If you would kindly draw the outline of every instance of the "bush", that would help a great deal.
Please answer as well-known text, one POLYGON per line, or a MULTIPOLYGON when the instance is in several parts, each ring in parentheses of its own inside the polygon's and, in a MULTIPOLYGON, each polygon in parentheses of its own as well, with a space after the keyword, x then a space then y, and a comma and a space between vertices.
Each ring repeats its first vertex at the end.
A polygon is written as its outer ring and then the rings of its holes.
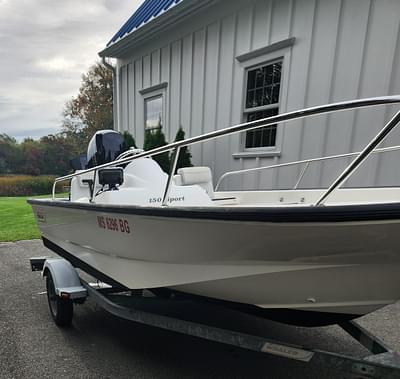
MULTIPOLYGON (((151 150, 155 148, 167 145, 165 138, 165 136, 161 130, 161 128, 154 130, 146 130, 145 135, 144 146, 144 150, 147 151, 151 150)), ((165 152, 160 154, 154 155, 152 157, 160 166, 164 172, 169 173, 170 165, 169 152, 165 152)))
MULTIPOLYGON (((192 167, 193 165, 191 161, 192 156, 187 146, 180 148, 180 152, 176 168, 176 173, 179 168, 189 167, 192 167)), ((185 133, 182 128, 182 125, 178 130, 175 138, 175 142, 180 141, 185 139, 185 133)), ((174 154, 172 151, 170 159, 172 163, 172 161, 174 154)))
MULTIPOLYGON (((17 196, 24 196, 51 194, 52 188, 55 177, 53 176, 35 176, 20 175, 16 176, 4 176, 0 177, 0 196, 14 197, 17 196)), ((62 190, 62 185, 56 186, 62 190)))
POLYGON ((136 143, 134 138, 128 131, 124 131, 122 135, 125 143, 129 149, 130 148, 132 147, 136 149, 137 148, 136 143))

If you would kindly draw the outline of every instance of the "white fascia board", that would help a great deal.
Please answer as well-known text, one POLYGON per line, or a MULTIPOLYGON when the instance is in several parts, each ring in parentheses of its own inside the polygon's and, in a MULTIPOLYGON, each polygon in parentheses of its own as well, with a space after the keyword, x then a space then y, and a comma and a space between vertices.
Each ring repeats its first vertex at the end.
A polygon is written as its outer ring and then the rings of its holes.
POLYGON ((219 0, 187 0, 176 5, 172 8, 156 17, 155 19, 149 21, 137 29, 135 29, 97 54, 101 57, 119 58, 127 49, 131 49, 145 40, 150 38, 159 33, 171 25, 188 17, 200 9, 205 7, 219 0))

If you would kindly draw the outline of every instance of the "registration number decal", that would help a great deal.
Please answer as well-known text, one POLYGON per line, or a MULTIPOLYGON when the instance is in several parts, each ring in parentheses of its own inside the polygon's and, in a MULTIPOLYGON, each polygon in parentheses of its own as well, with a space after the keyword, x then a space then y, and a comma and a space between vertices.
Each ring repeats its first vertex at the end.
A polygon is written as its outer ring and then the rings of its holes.
POLYGON ((131 228, 127 220, 123 219, 116 218, 110 217, 98 216, 97 218, 98 226, 103 229, 120 232, 128 234, 130 234, 131 228))

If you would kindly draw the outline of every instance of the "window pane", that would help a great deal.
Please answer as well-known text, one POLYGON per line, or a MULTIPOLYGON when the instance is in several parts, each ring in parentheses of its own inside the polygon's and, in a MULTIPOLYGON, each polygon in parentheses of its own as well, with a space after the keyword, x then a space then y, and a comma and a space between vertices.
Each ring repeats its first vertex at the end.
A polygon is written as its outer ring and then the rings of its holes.
POLYGON ((281 74, 282 66, 282 62, 279 63, 281 64, 275 64, 273 68, 273 78, 272 82, 275 84, 279 84, 281 80, 281 74))
MULTIPOLYGON (((277 125, 275 124, 250 131, 246 132, 246 136, 245 147, 248 148, 266 147, 271 146, 275 146, 276 142, 276 133, 277 125)), ((274 108, 263 111, 249 113, 247 116, 247 122, 253 121, 271 116, 278 114, 278 108, 274 108)))
POLYGON ((248 76, 247 91, 249 91, 255 88, 255 84, 256 70, 251 70, 253 71, 249 71, 248 76))
POLYGON ((273 103, 272 98, 272 86, 269 86, 265 88, 263 103, 262 105, 268 105, 273 103))
POLYGON ((246 108, 249 108, 254 107, 253 104, 254 100, 255 92, 254 90, 252 90, 248 91, 246 106, 246 108))
POLYGON ((250 148, 253 147, 253 139, 254 133, 253 131, 249 131, 246 133, 246 137, 245 146, 246 148, 250 148))
POLYGON ((272 96, 271 103, 278 103, 279 101, 280 84, 275 84, 277 85, 272 86, 272 96))
POLYGON ((145 128, 150 130, 154 129, 158 129, 162 127, 163 117, 162 113, 163 107, 163 100, 162 96, 150 98, 145 100, 145 128))
POLYGON ((257 69, 256 72, 256 87, 258 88, 262 88, 264 84, 264 73, 262 69, 257 69))
POLYGON ((269 65, 267 66, 266 67, 266 85, 271 85, 273 81, 272 82, 273 76, 273 66, 275 65, 269 65))
POLYGON ((257 89, 255 93, 255 98, 253 102, 253 107, 256 107, 264 105, 263 102, 263 90, 261 89, 257 89))
POLYGON ((247 76, 246 105, 246 109, 273 104, 278 104, 279 100, 280 84, 281 79, 282 61, 270 64, 248 71, 247 76))

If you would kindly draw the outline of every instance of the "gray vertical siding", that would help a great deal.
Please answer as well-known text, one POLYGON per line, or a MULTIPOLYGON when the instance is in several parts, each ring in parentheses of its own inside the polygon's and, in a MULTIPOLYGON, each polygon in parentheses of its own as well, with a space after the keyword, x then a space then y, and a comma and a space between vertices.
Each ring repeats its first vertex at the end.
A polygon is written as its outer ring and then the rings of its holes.
MULTIPOLYGON (((125 58, 118 60, 118 110, 120 130, 128 130, 135 135, 138 145, 142 147, 144 135, 144 115, 143 98, 139 91, 166 82, 166 108, 164 132, 169 142, 174 139, 177 130, 181 125, 189 137, 238 123, 243 121, 244 69, 235 57, 292 37, 296 39, 285 59, 289 60, 283 73, 288 87, 281 90, 282 98, 280 112, 341 100, 400 93, 400 43, 399 38, 400 0, 260 0, 254 1, 234 0, 229 2, 221 2, 196 15, 194 19, 178 25, 167 35, 148 41, 125 58)), ((232 153, 241 152, 239 135, 191 147, 194 163, 211 166, 216 178, 225 171, 279 163, 295 160, 360 150, 393 113, 396 107, 342 113, 279 125, 278 154, 266 157, 250 157, 233 158, 232 153)), ((347 185, 385 185, 400 184, 399 152, 374 157, 349 181, 347 185)), ((289 188, 293 186, 302 167, 294 167, 243 176, 226 181, 230 186, 248 188, 289 188)), ((326 186, 349 161, 340 161, 311 165, 302 182, 305 187, 326 186)), ((394 132, 390 144, 400 144, 400 130, 394 132)))

